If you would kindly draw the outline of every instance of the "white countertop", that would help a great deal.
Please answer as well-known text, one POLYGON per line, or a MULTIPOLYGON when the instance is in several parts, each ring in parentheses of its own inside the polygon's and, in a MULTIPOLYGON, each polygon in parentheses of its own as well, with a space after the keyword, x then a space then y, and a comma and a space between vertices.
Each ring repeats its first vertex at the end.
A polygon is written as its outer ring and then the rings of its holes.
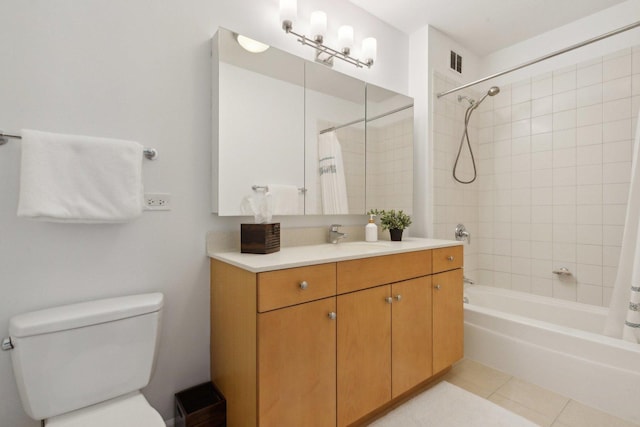
POLYGON ((463 242, 446 240, 415 238, 406 238, 399 242, 389 241, 367 242, 345 242, 334 244, 327 243, 316 245, 289 247, 283 248, 278 252, 267 254, 249 254, 237 252, 209 252, 210 257, 255 273, 339 261, 423 250, 460 245, 463 242))

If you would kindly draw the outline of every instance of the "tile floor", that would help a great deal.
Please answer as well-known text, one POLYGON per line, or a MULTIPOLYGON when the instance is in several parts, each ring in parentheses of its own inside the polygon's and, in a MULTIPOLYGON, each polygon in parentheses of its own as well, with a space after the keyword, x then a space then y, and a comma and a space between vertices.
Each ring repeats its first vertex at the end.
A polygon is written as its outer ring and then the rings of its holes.
POLYGON ((464 359, 455 365, 452 369, 443 379, 468 391, 487 399, 544 427, 639 427, 639 426, 595 409, 581 404, 568 398, 519 379, 469 359, 464 359))

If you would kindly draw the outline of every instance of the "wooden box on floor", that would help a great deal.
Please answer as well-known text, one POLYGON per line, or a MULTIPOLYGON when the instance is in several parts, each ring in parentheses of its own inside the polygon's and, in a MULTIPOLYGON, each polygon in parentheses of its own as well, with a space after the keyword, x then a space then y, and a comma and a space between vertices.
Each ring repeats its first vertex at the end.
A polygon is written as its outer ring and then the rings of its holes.
POLYGON ((185 390, 175 394, 175 427, 226 427, 226 402, 224 397, 210 381, 185 390))

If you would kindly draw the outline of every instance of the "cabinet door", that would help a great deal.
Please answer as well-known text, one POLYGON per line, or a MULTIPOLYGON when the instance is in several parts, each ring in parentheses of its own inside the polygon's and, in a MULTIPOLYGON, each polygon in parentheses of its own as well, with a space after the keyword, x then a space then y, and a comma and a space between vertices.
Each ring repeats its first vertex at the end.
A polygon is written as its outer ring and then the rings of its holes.
POLYGON ((463 357, 463 335, 464 331, 463 294, 463 274, 461 268, 432 276, 433 292, 433 372, 438 373, 463 357))
POLYGON ((338 426, 346 426, 391 400, 391 305, 387 299, 390 298, 390 284, 338 296, 337 309, 338 317, 337 358, 338 380, 338 426))
POLYGON ((336 298, 332 297, 258 315, 258 417, 260 427, 336 426, 336 321, 329 315, 336 312, 336 298))
POLYGON ((431 277, 423 277, 392 284, 392 397, 396 397, 429 378, 432 374, 432 310, 431 277))

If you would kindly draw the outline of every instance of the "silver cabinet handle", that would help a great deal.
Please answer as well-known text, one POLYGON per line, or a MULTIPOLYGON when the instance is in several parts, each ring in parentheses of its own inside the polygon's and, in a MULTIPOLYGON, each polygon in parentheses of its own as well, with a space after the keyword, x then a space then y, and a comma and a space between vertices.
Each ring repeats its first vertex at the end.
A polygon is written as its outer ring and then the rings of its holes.
POLYGON ((399 294, 395 296, 395 298, 397 301, 401 301, 402 300, 402 296, 403 295, 399 294))
POLYGON ((335 312, 332 312, 328 313, 328 316, 330 320, 335 320, 337 318, 337 314, 335 312))
POLYGON ((433 287, 437 290, 440 290, 441 289, 441 285, 438 284, 433 287))
POLYGON ((304 281, 303 281, 299 283, 300 289, 304 290, 307 289, 308 285, 308 282, 304 281))
POLYGON ((451 262, 454 261, 455 257, 454 259, 454 256, 451 256, 451 255, 447 257, 447 260, 451 262))
POLYGON ((385 300, 387 303, 392 304, 393 302, 393 298, 391 297, 386 297, 385 300))

